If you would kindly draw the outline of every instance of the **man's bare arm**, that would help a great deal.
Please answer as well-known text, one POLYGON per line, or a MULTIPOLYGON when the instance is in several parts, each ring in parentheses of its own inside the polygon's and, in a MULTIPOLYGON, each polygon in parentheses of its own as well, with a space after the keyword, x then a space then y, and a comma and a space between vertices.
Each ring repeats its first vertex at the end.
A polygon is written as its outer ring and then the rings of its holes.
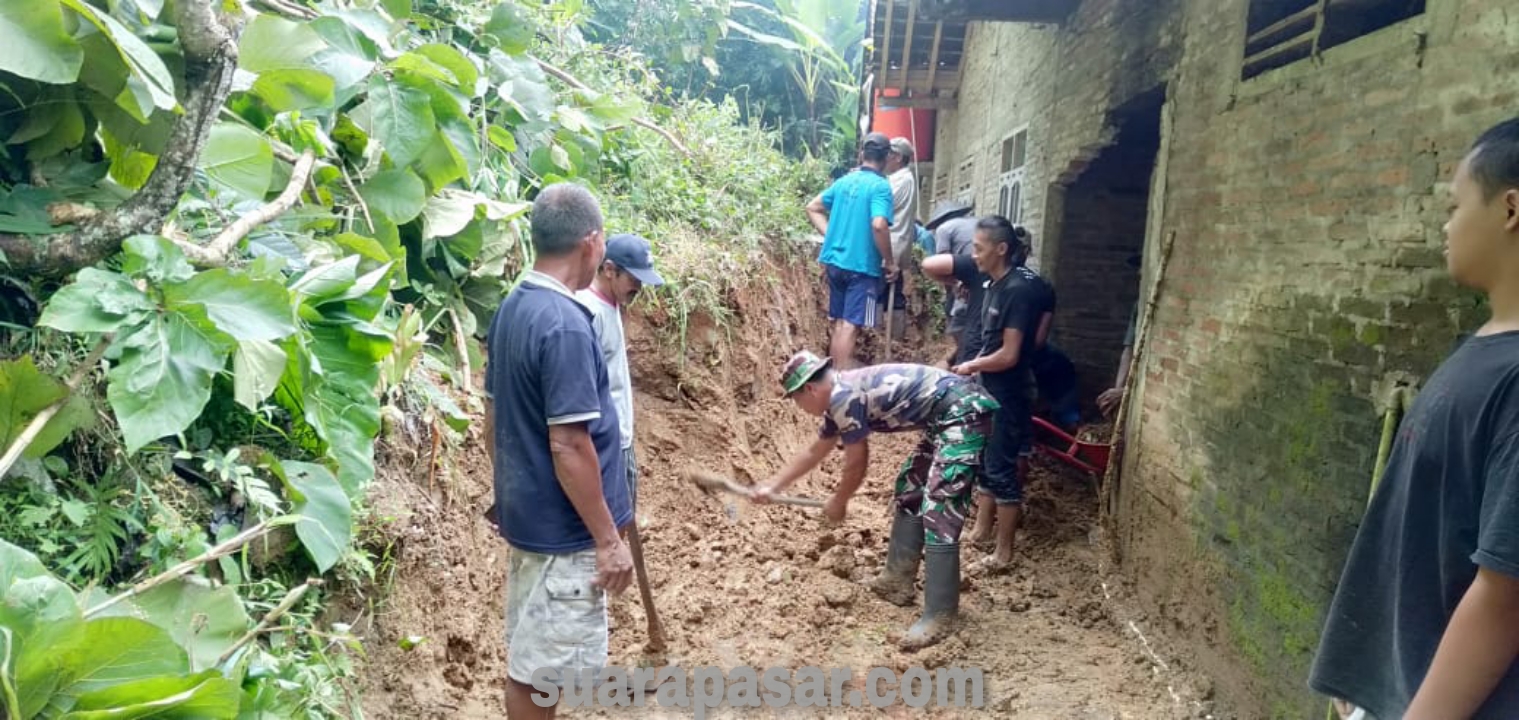
POLYGON ((1409 708, 1404 720, 1450 720, 1470 717, 1480 708, 1519 655, 1519 624, 1513 621, 1519 611, 1519 579, 1480 567, 1477 576, 1461 600, 1444 634, 1430 669, 1409 708))
POLYGON ((820 437, 807 449, 793 457, 789 463, 773 478, 766 487, 772 492, 780 492, 800 478, 813 470, 830 454, 836 443, 837 438, 824 438, 820 437))
POLYGON ((869 455, 868 442, 861 441, 844 447, 845 463, 841 479, 835 489, 835 496, 847 499, 852 497, 862 484, 869 464, 869 455))
POLYGON ((829 212, 823 203, 821 194, 811 200, 806 206, 806 210, 809 220, 818 233, 826 235, 829 221, 829 212))
POLYGON ((980 372, 999 372, 1008 370, 1016 366, 1019 362, 1023 333, 1019 330, 1009 328, 1003 330, 1003 344, 999 349, 990 355, 983 356, 967 362, 956 368, 955 372, 964 375, 970 375, 980 372))
POLYGON ((608 592, 619 593, 628 586, 631 576, 631 559, 621 539, 603 494, 600 467, 594 444, 586 423, 568 423, 549 426, 549 441, 556 477, 575 510, 592 535, 597 546, 599 581, 608 592))

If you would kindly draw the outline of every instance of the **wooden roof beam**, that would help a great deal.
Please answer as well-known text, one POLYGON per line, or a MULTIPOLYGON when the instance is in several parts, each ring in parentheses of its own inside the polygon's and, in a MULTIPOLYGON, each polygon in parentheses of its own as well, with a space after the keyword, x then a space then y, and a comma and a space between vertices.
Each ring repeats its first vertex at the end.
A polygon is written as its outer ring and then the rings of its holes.
POLYGON ((907 74, 910 69, 911 52, 912 52, 915 17, 918 4, 918 0, 909 0, 905 37, 901 58, 901 78, 900 83, 903 88, 907 86, 907 74))
POLYGON ((943 28, 943 21, 935 23, 935 30, 930 55, 927 79, 925 83, 925 88, 929 88, 933 87, 936 72, 939 62, 940 46, 943 28))

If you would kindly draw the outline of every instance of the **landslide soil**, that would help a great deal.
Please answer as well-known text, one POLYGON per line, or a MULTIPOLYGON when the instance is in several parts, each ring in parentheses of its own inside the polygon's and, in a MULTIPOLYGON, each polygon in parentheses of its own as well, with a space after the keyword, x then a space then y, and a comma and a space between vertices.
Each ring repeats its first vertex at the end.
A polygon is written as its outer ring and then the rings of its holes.
MULTIPOLYGON (((1210 705, 1211 682, 1167 660, 1162 639, 1144 636, 1143 615, 1126 606, 1129 591, 1122 579, 1105 571, 1093 479, 1040 456, 1034 463, 1015 570, 1003 576, 968 578, 962 588, 960 630, 951 640, 913 655, 896 650, 895 639, 917 618, 917 609, 892 606, 869 593, 863 582, 877 572, 885 553, 892 479, 916 436, 875 436, 870 471, 842 526, 828 527, 816 511, 705 496, 680 478, 683 470, 701 468, 749 483, 765 478, 814 437, 816 424, 776 393, 772 377, 787 355, 804 346, 826 351, 825 317, 807 264, 778 263, 771 280, 752 283, 729 298, 737 313, 722 327, 703 314, 692 317, 683 351, 667 330, 674 321, 653 307, 629 318, 640 467, 640 519, 655 603, 669 637, 669 651, 655 657, 645 652, 645 616, 635 586, 612 602, 611 666, 853 667, 858 684, 870 667, 982 668, 987 681, 983 708, 912 709, 901 703, 884 711, 890 716, 1116 719, 1230 717, 1210 705)), ((503 591, 508 549, 483 516, 492 501, 489 465, 475 428, 461 448, 437 458, 427 441, 393 437, 381 454, 382 475, 370 500, 379 516, 392 518, 368 544, 386 555, 379 588, 345 598, 334 619, 353 620, 366 649, 360 672, 365 714, 373 718, 500 718, 504 676, 503 591), (411 651, 401 647, 405 638, 422 639, 411 651)), ((841 708, 719 709, 711 717, 786 715, 864 718, 882 710, 841 708)), ((650 694, 644 707, 563 710, 566 717, 691 717, 691 708, 659 708, 650 694)), ((825 498, 840 470, 839 453, 791 489, 795 494, 825 498)), ((932 362, 944 348, 911 336, 896 359, 932 362)), ((964 548, 965 566, 986 554, 980 549, 964 548)), ((865 356, 879 358, 879 348, 866 344, 865 356)))

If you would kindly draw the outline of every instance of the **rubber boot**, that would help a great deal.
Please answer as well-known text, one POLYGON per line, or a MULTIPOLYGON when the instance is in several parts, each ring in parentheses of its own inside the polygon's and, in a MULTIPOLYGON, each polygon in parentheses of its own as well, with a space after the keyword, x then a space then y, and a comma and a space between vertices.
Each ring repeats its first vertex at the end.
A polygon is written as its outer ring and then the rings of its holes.
POLYGON ((894 516, 885 565, 881 573, 872 582, 870 587, 878 596, 898 606, 911 606, 915 599, 915 581, 925 542, 923 521, 921 517, 899 512, 894 516))
POLYGON ((914 651, 936 644, 949 636, 953 631, 958 616, 960 583, 960 556, 958 544, 928 546, 925 552, 924 610, 922 616, 905 634, 899 644, 904 651, 914 651))

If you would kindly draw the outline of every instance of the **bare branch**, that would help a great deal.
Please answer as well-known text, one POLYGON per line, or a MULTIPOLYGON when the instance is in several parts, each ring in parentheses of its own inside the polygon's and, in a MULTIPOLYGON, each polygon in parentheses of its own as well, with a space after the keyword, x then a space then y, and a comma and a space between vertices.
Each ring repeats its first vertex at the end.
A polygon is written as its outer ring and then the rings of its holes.
POLYGON ((72 232, 39 236, 0 234, 0 248, 15 271, 50 278, 57 278, 94 264, 119 251, 122 241, 135 234, 157 233, 191 183, 197 161, 222 106, 230 92, 238 58, 235 35, 242 21, 239 17, 219 15, 216 0, 182 0, 174 4, 175 23, 185 58, 183 111, 174 124, 164 151, 143 188, 115 209, 84 220, 72 232))
POLYGON ((240 649, 254 640, 293 607, 309 589, 322 584, 321 580, 309 577, 308 580, 290 591, 280 603, 268 612, 256 626, 250 630, 220 656, 214 664, 219 667, 232 657, 240 649))
POLYGON ((66 382, 66 393, 56 401, 38 413, 11 445, 0 459, 0 478, 4 476, 46 425, 67 402, 86 374, 97 365, 109 345, 111 337, 108 335, 100 339, 89 355, 76 368, 66 382))
POLYGON ((199 267, 218 267, 226 264, 235 246, 255 228, 274 219, 290 209, 297 202, 315 163, 314 152, 306 149, 293 167, 289 183, 279 196, 273 200, 245 214, 228 226, 213 240, 204 246, 182 241, 176 241, 191 263, 199 267))
MULTIPOLYGON (((690 157, 692 153, 669 131, 642 117, 636 117, 631 120, 635 124, 650 130, 660 135, 670 144, 685 156, 690 157)), ((562 69, 540 59, 534 58, 537 63, 546 73, 555 77, 576 89, 590 91, 592 88, 562 69)))

